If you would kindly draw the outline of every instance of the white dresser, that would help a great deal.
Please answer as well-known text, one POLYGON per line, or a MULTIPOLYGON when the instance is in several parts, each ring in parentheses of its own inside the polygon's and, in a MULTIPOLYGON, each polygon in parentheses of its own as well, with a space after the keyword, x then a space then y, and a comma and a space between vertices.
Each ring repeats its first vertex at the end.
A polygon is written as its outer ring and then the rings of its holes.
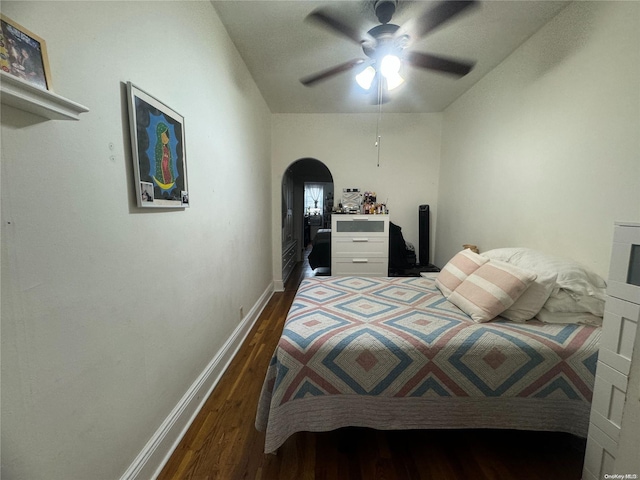
POLYGON ((332 219, 331 246, 331 275, 338 276, 388 276, 389 236, 389 215, 345 215, 333 214, 332 219))
POLYGON ((627 387, 631 363, 638 335, 638 324, 640 320, 640 224, 632 223, 616 223, 615 227, 602 333, 596 375, 583 473, 583 480, 601 480, 617 473, 615 464, 624 409, 627 401, 637 401, 638 392, 628 392, 627 387))

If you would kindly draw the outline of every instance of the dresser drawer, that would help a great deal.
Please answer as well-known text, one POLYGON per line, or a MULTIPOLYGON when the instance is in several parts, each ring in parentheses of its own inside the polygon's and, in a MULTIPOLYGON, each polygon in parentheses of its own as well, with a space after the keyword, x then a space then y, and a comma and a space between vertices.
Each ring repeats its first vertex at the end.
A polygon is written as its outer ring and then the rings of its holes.
POLYGON ((387 215, 347 215, 341 216, 337 215, 332 217, 332 236, 340 237, 345 236, 349 237, 354 236, 359 236, 363 234, 369 237, 379 236, 384 237, 388 237, 389 233, 389 219, 387 215))
POLYGON ((336 237, 333 242, 332 249, 332 254, 336 256, 382 256, 387 257, 389 248, 388 237, 359 235, 353 236, 336 237))
POLYGON ((331 274, 333 275, 340 276, 344 275, 351 276, 388 276, 388 257, 370 257, 332 257, 331 274))

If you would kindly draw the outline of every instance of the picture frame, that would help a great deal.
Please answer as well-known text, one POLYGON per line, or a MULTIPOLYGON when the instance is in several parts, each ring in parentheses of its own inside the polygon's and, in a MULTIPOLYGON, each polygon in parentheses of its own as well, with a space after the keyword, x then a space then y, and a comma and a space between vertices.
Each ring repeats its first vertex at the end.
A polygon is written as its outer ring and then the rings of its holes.
POLYGON ((137 206, 143 208, 188 208, 190 204, 187 174, 184 119, 180 114, 128 81, 127 87, 131 143, 137 202, 137 206))
POLYGON ((45 40, 4 15, 0 13, 0 69, 37 87, 46 90, 52 90, 49 62, 45 40))

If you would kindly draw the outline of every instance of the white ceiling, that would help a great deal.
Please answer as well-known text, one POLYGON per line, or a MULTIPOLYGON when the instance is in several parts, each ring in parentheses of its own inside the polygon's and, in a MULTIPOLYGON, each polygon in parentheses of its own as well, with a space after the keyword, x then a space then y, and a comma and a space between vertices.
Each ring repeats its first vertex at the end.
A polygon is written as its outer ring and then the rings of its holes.
MULTIPOLYGON (((317 7, 327 8, 344 22, 364 32, 379 24, 373 9, 374 0, 212 0, 213 5, 257 84, 272 113, 375 113, 379 107, 371 103, 371 95, 364 95, 354 82, 355 71, 346 72, 311 87, 304 87, 298 79, 356 58, 366 58, 359 45, 305 19, 317 7)), ((394 97, 382 106, 383 112, 414 113, 440 112, 496 66, 570 2, 565 1, 485 0, 476 8, 472 8, 432 32, 412 46, 412 50, 477 62, 475 68, 466 76, 459 79, 450 75, 409 67, 401 71, 407 82, 394 92, 394 97)), ((401 0, 391 22, 401 26, 440 2, 401 0)))

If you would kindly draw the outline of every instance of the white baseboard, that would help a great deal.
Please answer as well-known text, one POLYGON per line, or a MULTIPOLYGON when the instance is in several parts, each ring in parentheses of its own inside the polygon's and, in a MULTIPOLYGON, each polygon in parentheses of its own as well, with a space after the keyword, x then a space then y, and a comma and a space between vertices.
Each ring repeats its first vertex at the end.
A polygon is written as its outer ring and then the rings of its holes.
POLYGON ((284 292, 285 288, 284 287, 284 281, 282 280, 275 280, 274 283, 274 291, 277 292, 284 292))
POLYGON ((123 475, 120 480, 142 480, 155 479, 159 474, 191 424, 233 359, 274 292, 274 287, 271 283, 222 347, 163 422, 123 475))

